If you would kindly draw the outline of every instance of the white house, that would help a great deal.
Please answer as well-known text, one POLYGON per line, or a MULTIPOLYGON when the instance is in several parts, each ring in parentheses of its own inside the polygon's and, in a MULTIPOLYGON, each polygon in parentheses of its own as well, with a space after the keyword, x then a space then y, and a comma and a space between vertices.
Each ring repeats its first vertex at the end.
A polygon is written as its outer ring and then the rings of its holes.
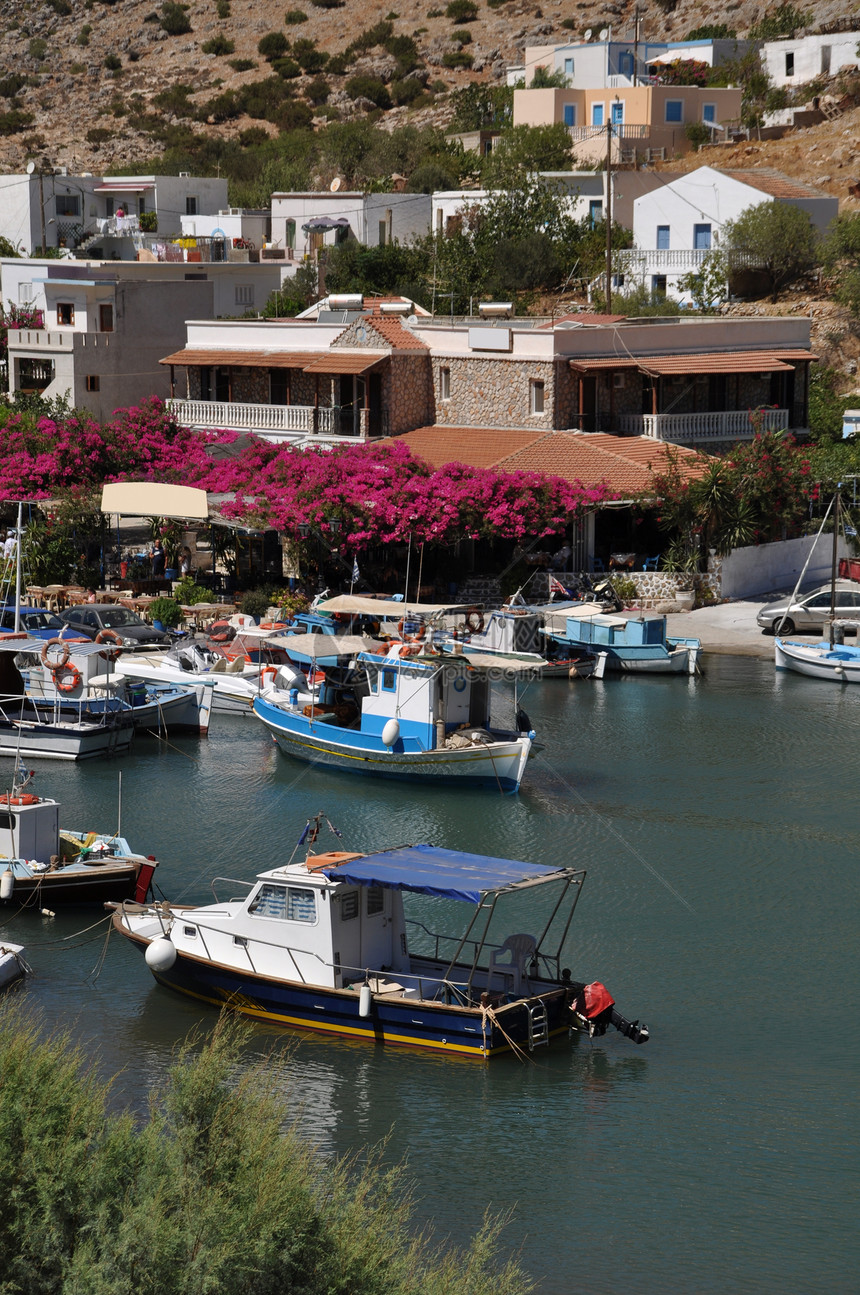
POLYGON ((223 209, 227 204, 227 179, 195 177, 183 172, 177 176, 112 176, 74 175, 37 168, 30 174, 0 176, 0 234, 25 253, 42 246, 82 249, 90 254, 133 260, 141 244, 141 216, 153 217, 159 235, 180 235, 182 216, 223 209))
POLYGON ((272 194, 271 241, 293 261, 315 255, 323 247, 353 239, 366 246, 373 247, 395 242, 404 242, 430 232, 431 198, 426 194, 325 191, 321 192, 280 192, 272 194))
MULTIPOLYGON (((159 362, 166 349, 184 342, 187 319, 213 316, 214 283, 202 277, 166 277, 150 272, 174 267, 146 266, 134 267, 151 273, 128 276, 110 268, 57 260, 29 264, 30 285, 45 314, 43 328, 8 330, 8 371, 10 392, 39 392, 48 397, 66 396, 74 406, 87 409, 97 418, 109 418, 116 408, 133 405, 152 395, 170 396, 170 382, 159 362)), ((6 268, 15 262, 3 261, 4 285, 6 268)))
POLYGON ((791 204, 808 213, 816 229, 823 233, 837 214, 839 200, 770 168, 729 171, 706 166, 668 180, 668 172, 660 174, 666 182, 635 200, 633 224, 634 249, 617 253, 614 265, 616 272, 645 283, 653 291, 680 296, 679 279, 688 273, 699 269, 711 250, 719 247, 725 222, 736 219, 745 209, 773 201, 791 204))
POLYGON ((743 55, 754 42, 734 39, 704 40, 675 42, 636 40, 632 35, 627 40, 607 39, 525 47, 524 65, 509 69, 508 84, 515 84, 521 79, 529 87, 539 66, 551 73, 563 73, 570 88, 587 89, 620 88, 647 83, 659 74, 659 65, 676 59, 693 60, 715 66, 743 55))
POLYGON ((843 67, 860 68, 858 49, 860 45, 860 31, 812 35, 765 42, 762 49, 762 59, 772 82, 778 87, 798 85, 820 77, 833 75, 843 67))

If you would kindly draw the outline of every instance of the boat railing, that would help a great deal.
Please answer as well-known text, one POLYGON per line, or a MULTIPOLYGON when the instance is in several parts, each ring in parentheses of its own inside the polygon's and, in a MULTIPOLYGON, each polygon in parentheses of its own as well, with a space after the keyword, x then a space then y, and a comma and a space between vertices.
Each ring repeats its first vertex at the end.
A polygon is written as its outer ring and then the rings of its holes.
POLYGON ((247 893, 256 883, 256 878, 251 881, 221 876, 212 879, 211 883, 211 887, 216 903, 229 902, 233 902, 247 897, 247 893), (219 883, 223 883, 245 887, 246 894, 238 896, 231 896, 229 900, 225 900, 220 897, 216 891, 216 887, 219 883))
MULTIPOLYGON (((442 952, 441 944, 446 942, 455 948, 459 955, 471 956, 472 961, 471 972, 468 977, 469 988, 476 972, 483 971, 488 972, 493 953, 501 950, 502 945, 486 941, 472 940, 461 941, 461 937, 453 937, 432 931, 417 919, 406 919, 406 925, 419 929, 434 942, 433 953, 410 948, 403 950, 415 957, 447 962, 442 952), (488 954, 488 962, 479 964, 478 959, 482 953, 488 954)), ((541 966, 546 979, 557 981, 560 977, 560 953, 550 954, 537 948, 531 956, 531 964, 537 967, 537 973, 533 978, 541 978, 541 966)), ((459 963, 464 966, 464 970, 468 970, 464 963, 459 963)))

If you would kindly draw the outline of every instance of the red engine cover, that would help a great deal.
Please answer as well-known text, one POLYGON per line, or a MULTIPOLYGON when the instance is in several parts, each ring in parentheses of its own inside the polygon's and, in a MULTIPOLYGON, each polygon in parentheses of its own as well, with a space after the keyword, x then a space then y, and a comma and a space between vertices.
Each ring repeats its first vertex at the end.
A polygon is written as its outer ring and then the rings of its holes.
POLYGON ((584 1015, 590 1020, 595 1018, 614 1005, 614 1000, 604 985, 600 982, 593 982, 584 987, 583 996, 585 1007, 584 1015))

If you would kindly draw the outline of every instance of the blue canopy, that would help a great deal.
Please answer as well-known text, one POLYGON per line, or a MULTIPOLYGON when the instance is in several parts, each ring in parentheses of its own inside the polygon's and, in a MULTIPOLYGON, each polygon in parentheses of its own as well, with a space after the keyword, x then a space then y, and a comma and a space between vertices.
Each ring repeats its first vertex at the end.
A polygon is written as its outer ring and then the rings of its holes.
POLYGON ((397 848, 372 854, 320 869, 328 879, 366 886, 375 886, 449 898, 479 905, 484 895, 526 882, 542 881, 565 876, 569 870, 537 864, 461 852, 423 844, 397 848))

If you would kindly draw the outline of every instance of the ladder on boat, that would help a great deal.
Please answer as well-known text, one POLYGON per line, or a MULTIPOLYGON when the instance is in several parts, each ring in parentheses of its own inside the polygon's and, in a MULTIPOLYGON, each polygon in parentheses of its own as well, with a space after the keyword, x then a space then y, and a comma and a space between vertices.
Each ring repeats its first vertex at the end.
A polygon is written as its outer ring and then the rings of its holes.
POLYGON ((531 1001, 526 1004, 528 1033, 528 1043, 529 1051, 533 1051, 536 1046, 548 1045, 549 1041, 548 1017, 545 1003, 541 999, 531 1001))

